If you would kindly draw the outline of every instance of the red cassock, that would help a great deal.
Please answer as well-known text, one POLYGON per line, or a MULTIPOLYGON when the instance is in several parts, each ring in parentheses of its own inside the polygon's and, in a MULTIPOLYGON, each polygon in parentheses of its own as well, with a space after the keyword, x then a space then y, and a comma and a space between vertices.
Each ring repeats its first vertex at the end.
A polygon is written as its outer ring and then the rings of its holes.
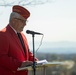
POLYGON ((17 35, 9 25, 6 25, 8 26, 1 31, 0 32, 0 75, 27 75, 27 71, 25 70, 21 71, 17 71, 18 67, 20 66, 22 62, 28 60, 33 61, 33 55, 29 50, 26 37, 25 38, 24 34, 21 33, 24 43, 26 50, 26 52, 24 52, 24 51, 19 40, 17 35))

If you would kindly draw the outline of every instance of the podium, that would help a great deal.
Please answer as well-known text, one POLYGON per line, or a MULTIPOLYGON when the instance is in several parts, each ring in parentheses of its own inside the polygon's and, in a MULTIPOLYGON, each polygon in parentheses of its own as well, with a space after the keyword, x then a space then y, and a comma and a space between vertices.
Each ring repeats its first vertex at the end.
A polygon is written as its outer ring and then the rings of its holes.
MULTIPOLYGON (((57 66, 58 65, 62 65, 64 63, 62 62, 47 62, 49 63, 41 64, 36 65, 36 75, 46 75, 46 69, 49 67, 57 66)), ((29 67, 18 68, 18 70, 28 70, 28 75, 34 75, 34 74, 32 66, 27 66, 29 67)))

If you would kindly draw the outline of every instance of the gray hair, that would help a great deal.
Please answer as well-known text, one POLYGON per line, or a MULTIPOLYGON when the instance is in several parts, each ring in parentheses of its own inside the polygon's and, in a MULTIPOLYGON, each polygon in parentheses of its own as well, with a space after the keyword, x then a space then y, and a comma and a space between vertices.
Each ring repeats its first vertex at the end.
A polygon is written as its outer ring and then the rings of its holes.
POLYGON ((17 12, 12 12, 10 15, 9 23, 12 19, 13 18, 20 18, 20 14, 16 13, 17 12))

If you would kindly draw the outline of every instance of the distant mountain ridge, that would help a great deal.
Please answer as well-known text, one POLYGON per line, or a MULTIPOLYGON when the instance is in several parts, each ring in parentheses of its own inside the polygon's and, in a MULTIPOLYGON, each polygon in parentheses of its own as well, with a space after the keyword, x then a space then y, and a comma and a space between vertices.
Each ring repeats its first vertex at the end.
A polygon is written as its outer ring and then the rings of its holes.
POLYGON ((66 41, 68 42, 61 41, 63 42, 43 42, 43 45, 47 45, 47 46, 52 48, 52 47, 56 48, 57 47, 68 47, 66 48, 71 47, 76 47, 76 42, 72 42, 66 41))
POLYGON ((63 54, 69 54, 76 53, 76 48, 43 48, 45 49, 41 49, 36 52, 48 53, 52 53, 63 54))
MULTIPOLYGON (((76 53, 76 42, 66 42, 62 41, 64 42, 43 42, 41 46, 38 50, 37 52, 50 53, 60 53, 58 54, 63 53, 67 53, 65 54, 69 53, 68 54, 72 53, 76 53)), ((36 42, 35 47, 35 49, 36 51, 39 45, 39 42, 36 42)), ((32 46, 31 45, 31 47, 32 47, 32 46)))

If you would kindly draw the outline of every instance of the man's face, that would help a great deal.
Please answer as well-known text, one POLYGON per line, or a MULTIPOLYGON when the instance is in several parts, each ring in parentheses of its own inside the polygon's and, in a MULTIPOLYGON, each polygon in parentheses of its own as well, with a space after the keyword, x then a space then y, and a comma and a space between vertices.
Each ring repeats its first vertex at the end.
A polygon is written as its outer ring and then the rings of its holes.
POLYGON ((14 23, 13 24, 13 28, 18 32, 24 31, 23 30, 24 26, 25 28, 26 22, 25 18, 22 17, 22 16, 19 18, 15 18, 13 19, 14 23))

